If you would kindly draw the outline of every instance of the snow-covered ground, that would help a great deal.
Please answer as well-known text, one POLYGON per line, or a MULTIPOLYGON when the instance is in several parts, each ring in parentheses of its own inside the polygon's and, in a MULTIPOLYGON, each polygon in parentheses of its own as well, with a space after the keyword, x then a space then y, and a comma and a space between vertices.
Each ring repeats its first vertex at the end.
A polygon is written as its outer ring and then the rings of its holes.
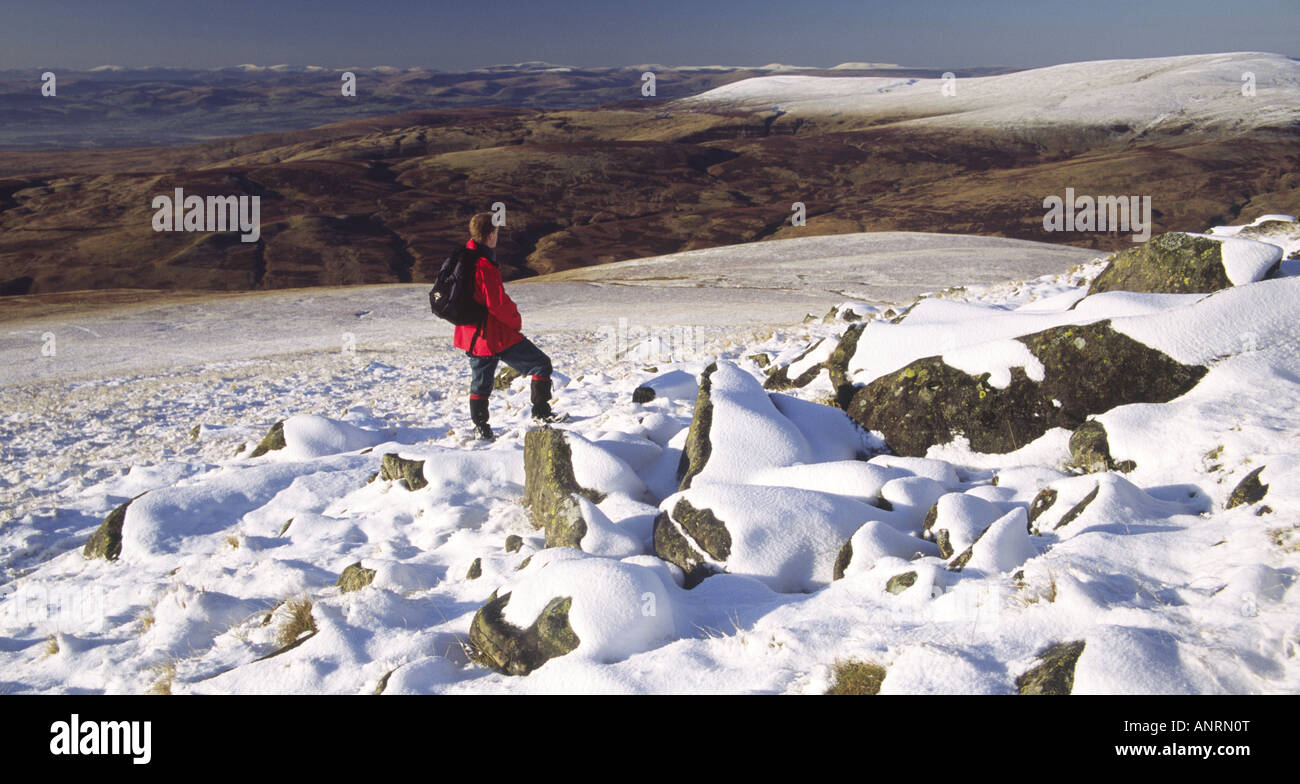
POLYGON ((836 660, 870 660, 888 669, 882 692, 1008 692, 1047 644, 1087 639, 1075 676, 1075 692, 1294 692, 1300 689, 1300 536, 1300 277, 1245 283, 1212 297, 1105 294, 1079 301, 1100 267, 1092 253, 1006 240, 890 234, 818 238, 688 253, 509 285, 532 337, 555 358, 557 408, 570 413, 577 478, 606 497, 583 505, 589 553, 544 546, 521 504, 528 391, 521 380, 493 397, 493 422, 503 435, 491 446, 464 441, 466 363, 424 308, 422 285, 278 292, 7 324, 1 345, 0 692, 373 692, 382 681, 386 692, 824 692, 836 660), (816 340, 844 332, 844 322, 800 324, 802 315, 847 300, 871 320, 852 370, 862 382, 927 354, 983 372, 1026 363, 1002 338, 1054 324, 1113 318, 1116 329, 1211 371, 1191 393, 1169 404, 1122 406, 1102 416, 1116 460, 1135 459, 1136 471, 1076 476, 1066 469, 1068 433, 1056 429, 1011 455, 975 455, 958 443, 932 449, 927 459, 848 460, 855 438, 836 409, 810 404, 828 391, 815 385, 766 402, 755 353, 790 362, 816 340), (463 647, 474 613, 498 589, 513 593, 505 618, 525 627, 555 595, 574 597, 570 621, 582 645, 524 677, 503 676, 467 660, 463 647), (683 496, 713 505, 737 524, 729 570, 684 590, 680 571, 654 557, 649 538, 654 515, 683 496), (718 359, 715 459, 680 497, 672 477, 695 401, 695 376, 718 359), (919 527, 934 502, 958 547, 993 524, 963 571, 949 571, 919 527), (111 509, 139 495, 128 509, 120 560, 85 560, 81 547, 111 509), (428 486, 413 492, 374 475, 387 452, 422 461, 428 486), (1237 480, 1262 465, 1267 507, 1223 508, 1237 480), (303 598, 318 632, 276 657, 277 636, 303 598), (843 579, 827 582, 826 549, 851 533, 855 554, 843 579), (1062 499, 1037 520, 1042 535, 1026 534, 1026 505, 1049 485, 1062 499), (376 572, 370 587, 342 594, 334 580, 355 561, 376 572), (248 453, 273 422, 284 419, 287 448, 254 458, 248 453), (957 284, 893 324, 884 305, 957 284), (1050 527, 1095 486, 1096 500, 1065 528, 1050 527), (918 573, 916 585, 895 596, 884 585, 906 567, 918 573), (633 404, 632 390, 648 383, 656 399, 633 404), (40 356, 46 333, 54 334, 54 356, 40 356), (811 522, 800 531, 782 527, 802 515, 811 522), (888 513, 868 504, 878 495, 892 502, 888 513))
POLYGON ((1056 125, 1128 125, 1135 134, 1165 126, 1177 129, 1189 124, 1240 131, 1261 127, 1291 127, 1300 117, 1300 62, 1282 55, 1250 52, 1072 63, 993 76, 962 78, 947 83, 943 79, 782 75, 753 77, 674 102, 679 107, 723 107, 755 111, 773 109, 803 115, 878 116, 923 126, 1026 128, 1056 125))

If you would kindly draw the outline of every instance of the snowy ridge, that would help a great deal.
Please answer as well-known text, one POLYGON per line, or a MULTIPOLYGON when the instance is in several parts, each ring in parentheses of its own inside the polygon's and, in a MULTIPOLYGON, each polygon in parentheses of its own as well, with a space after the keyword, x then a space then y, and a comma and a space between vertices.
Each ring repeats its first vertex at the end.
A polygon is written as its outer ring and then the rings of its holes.
POLYGON ((1056 125, 1128 125, 1133 133, 1188 124, 1242 130, 1258 127, 1289 127, 1300 118, 1300 62, 1281 55, 1262 53, 1228 53, 1144 59, 1096 61, 1066 64, 994 76, 957 78, 946 95, 944 79, 865 77, 765 76, 742 80, 675 102, 681 107, 722 107, 755 111, 774 109, 799 115, 884 116, 910 125, 974 127, 1034 127, 1056 125), (1244 75, 1254 76, 1255 96, 1243 95, 1244 75))

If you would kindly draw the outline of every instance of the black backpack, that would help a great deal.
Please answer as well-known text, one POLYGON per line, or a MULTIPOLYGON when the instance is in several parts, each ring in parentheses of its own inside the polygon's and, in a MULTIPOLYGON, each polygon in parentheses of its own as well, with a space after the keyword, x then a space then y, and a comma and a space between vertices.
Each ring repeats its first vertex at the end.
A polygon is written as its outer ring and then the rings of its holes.
POLYGON ((455 325, 480 325, 484 323, 488 314, 486 307, 475 299, 475 273, 479 252, 461 248, 445 260, 440 269, 429 295, 430 306, 433 314, 455 325))

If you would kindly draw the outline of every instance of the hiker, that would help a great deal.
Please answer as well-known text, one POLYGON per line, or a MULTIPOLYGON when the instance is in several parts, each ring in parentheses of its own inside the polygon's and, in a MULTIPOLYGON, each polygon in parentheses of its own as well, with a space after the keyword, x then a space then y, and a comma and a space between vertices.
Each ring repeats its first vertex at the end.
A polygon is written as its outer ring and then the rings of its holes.
POLYGON ((489 422, 489 400, 498 363, 502 361, 520 373, 531 376, 532 415, 535 421, 549 423, 561 420, 550 408, 552 367, 550 358, 520 332, 521 317, 515 304, 504 290, 494 251, 498 238, 498 228, 492 225, 492 212, 474 214, 470 221, 470 238, 465 247, 468 252, 478 254, 475 268, 474 299, 486 307, 487 315, 482 324, 456 326, 454 334, 454 347, 467 351, 472 373, 470 389, 470 414, 478 439, 490 440, 494 438, 489 422))

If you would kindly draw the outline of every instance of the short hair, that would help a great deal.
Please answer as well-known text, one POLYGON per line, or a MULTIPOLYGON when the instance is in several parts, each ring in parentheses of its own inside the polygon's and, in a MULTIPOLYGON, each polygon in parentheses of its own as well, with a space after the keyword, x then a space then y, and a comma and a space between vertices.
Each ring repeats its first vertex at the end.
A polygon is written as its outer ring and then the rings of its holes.
POLYGON ((493 213, 487 212, 481 212, 474 215, 471 219, 469 225, 471 239, 477 244, 484 244, 497 227, 493 225, 493 213))

